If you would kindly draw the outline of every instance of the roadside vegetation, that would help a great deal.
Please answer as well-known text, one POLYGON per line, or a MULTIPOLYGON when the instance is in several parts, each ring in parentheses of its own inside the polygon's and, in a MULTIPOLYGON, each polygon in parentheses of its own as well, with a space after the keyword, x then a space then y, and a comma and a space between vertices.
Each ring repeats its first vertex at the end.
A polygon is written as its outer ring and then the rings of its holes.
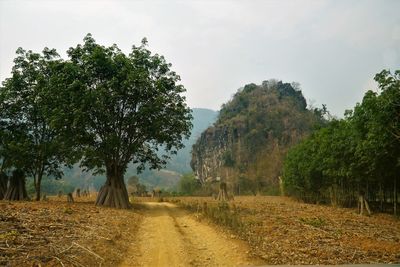
POLYGON ((287 194, 311 203, 323 203, 348 207, 367 204, 373 211, 388 212, 398 214, 398 193, 400 186, 400 69, 394 73, 385 70, 375 76, 375 80, 379 85, 379 92, 369 91, 365 94, 362 102, 357 104, 353 110, 346 111, 344 119, 333 119, 325 126, 289 150, 284 163, 283 174, 285 190, 287 194))

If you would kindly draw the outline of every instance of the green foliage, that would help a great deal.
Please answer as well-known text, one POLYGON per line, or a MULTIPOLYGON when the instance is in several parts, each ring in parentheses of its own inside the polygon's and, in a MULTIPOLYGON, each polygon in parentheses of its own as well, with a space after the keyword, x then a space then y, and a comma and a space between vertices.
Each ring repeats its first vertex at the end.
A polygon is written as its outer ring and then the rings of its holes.
POLYGON ((381 90, 380 94, 370 91, 365 94, 362 103, 357 104, 353 111, 346 111, 346 118, 341 120, 333 120, 325 127, 314 133, 310 137, 291 149, 286 158, 284 166, 284 183, 286 191, 290 194, 311 202, 328 202, 341 205, 352 205, 357 201, 358 193, 363 194, 372 201, 379 199, 383 200, 383 195, 389 196, 398 190, 398 185, 396 181, 400 168, 399 162, 400 156, 400 141, 397 134, 400 128, 400 72, 396 71, 394 75, 387 71, 383 71, 374 77, 379 84, 381 90))
POLYGON ((182 175, 178 185, 178 190, 180 194, 185 195, 192 195, 201 188, 201 185, 198 179, 196 179, 194 175, 192 173, 188 173, 183 175, 182 175))
MULTIPOLYGON (((43 179, 41 185, 41 192, 44 193, 49 196, 50 195, 57 195, 59 191, 62 191, 64 194, 75 191, 75 186, 72 185, 68 179, 62 179, 58 180, 52 179, 48 177, 43 177, 43 179)), ((27 184, 27 193, 30 195, 35 193, 35 188, 33 180, 30 180, 27 184)))
POLYGON ((225 152, 222 157, 223 162, 225 166, 229 167, 233 167, 235 165, 235 161, 231 151, 225 151, 225 152))
POLYGON ((281 174, 283 159, 288 148, 309 134, 324 123, 324 110, 306 110, 306 102, 298 86, 274 80, 265 81, 260 85, 248 84, 238 91, 228 103, 222 105, 217 121, 213 126, 204 131, 193 147, 191 165, 205 187, 206 180, 210 178, 214 180, 218 177, 228 182, 235 194, 250 194, 270 193, 275 194, 279 191, 278 178, 281 174))
POLYGON ((58 90, 58 102, 61 108, 56 124, 66 130, 66 136, 73 138, 74 145, 81 147, 82 155, 81 165, 99 172, 104 171, 104 167, 111 171, 113 165, 117 165, 118 171, 124 173, 129 162, 137 163, 138 170, 142 170, 146 163, 152 168, 158 168, 166 163, 167 159, 179 149, 183 147, 182 136, 188 136, 191 128, 191 116, 190 111, 185 102, 185 98, 181 95, 185 90, 184 86, 178 84, 180 77, 170 69, 171 65, 165 61, 164 57, 156 54, 152 55, 150 51, 146 49, 146 40, 142 42, 141 46, 133 46, 131 53, 127 56, 115 45, 108 47, 100 46, 89 34, 84 38, 84 43, 68 50, 69 61, 64 64, 64 76, 60 77, 58 90), (161 145, 166 153, 161 156, 156 155, 161 145))
MULTIPOLYGON (((43 175, 59 178, 62 174, 61 164, 71 165, 79 161, 82 166, 99 174, 105 171, 108 179, 116 179, 123 184, 123 176, 129 162, 135 163, 138 171, 142 170, 146 165, 155 170, 165 165, 168 159, 184 146, 182 139, 190 135, 192 115, 182 95, 186 90, 179 82, 180 78, 171 68, 171 64, 158 54, 152 55, 146 47, 148 42, 144 38, 140 46, 133 46, 130 54, 126 55, 115 45, 108 47, 100 46, 89 33, 84 39, 84 43, 71 48, 67 51, 69 61, 61 60, 56 51, 46 48, 39 54, 19 48, 12 72, 12 77, 6 80, 0 90, 0 136, 2 140, 0 151, 1 171, 5 168, 18 168, 33 177, 38 201, 40 197, 40 188, 43 175), (161 155, 157 153, 161 146, 163 151, 161 155)), ((128 200, 125 193, 120 199, 128 200)))
POLYGON ((21 169, 29 176, 33 178, 37 194, 36 199, 40 200, 40 186, 43 175, 60 178, 62 174, 62 164, 68 164, 71 157, 69 146, 64 143, 59 133, 52 125, 52 119, 54 108, 54 96, 52 90, 54 77, 58 71, 61 61, 56 51, 45 48, 41 54, 19 48, 15 59, 11 78, 6 79, 0 89, 0 128, 2 143, 1 148, 2 168, 10 169, 15 168, 21 169))
MULTIPOLYGON (((163 170, 150 170, 147 168, 140 173, 141 182, 151 188, 157 187, 169 190, 176 190, 181 176, 192 171, 190 167, 191 151, 193 145, 202 132, 213 123, 214 123, 218 113, 212 110, 197 108, 192 108, 193 121, 192 119, 193 127, 189 139, 182 140, 185 147, 179 150, 176 155, 172 155, 170 159, 163 170)), ((129 164, 125 175, 137 175, 136 166, 129 164)), ((160 157, 163 152, 162 147, 157 153, 160 157)))

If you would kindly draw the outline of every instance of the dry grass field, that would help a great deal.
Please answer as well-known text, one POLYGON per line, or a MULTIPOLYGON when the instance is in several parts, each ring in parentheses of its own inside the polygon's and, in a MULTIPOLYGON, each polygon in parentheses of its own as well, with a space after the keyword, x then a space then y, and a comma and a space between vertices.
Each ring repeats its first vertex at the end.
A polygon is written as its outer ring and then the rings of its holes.
POLYGON ((187 197, 171 198, 167 200, 174 202, 196 213, 199 219, 206 218, 225 227, 229 228, 232 233, 247 241, 251 247, 251 253, 264 259, 267 264, 322 264, 377 263, 400 263, 400 220, 386 214, 374 214, 370 217, 357 215, 356 210, 300 203, 285 197, 277 197, 261 196, 251 197, 244 196, 236 198, 227 205, 222 205, 211 198, 197 197, 187 197))
POLYGON ((0 266, 116 266, 125 259, 127 251, 130 247, 142 218, 140 212, 137 207, 130 211, 95 207, 94 198, 86 197, 76 198, 75 203, 67 204, 65 196, 61 198, 52 197, 46 202, 10 202, 0 201, 0 266))
POLYGON ((223 204, 207 197, 180 197, 163 199, 163 201, 174 202, 189 212, 155 198, 134 198, 133 210, 120 210, 94 207, 93 196, 77 198, 75 203, 68 204, 65 197, 50 197, 48 201, 34 202, 10 202, 0 201, 0 266, 144 266, 150 262, 155 266, 162 266, 174 262, 182 266, 231 266, 236 264, 315 264, 400 263, 400 221, 392 216, 385 214, 374 214, 370 216, 359 216, 354 209, 346 209, 300 203, 284 197, 236 197, 234 201, 223 204), (152 205, 149 201, 157 202, 152 205))

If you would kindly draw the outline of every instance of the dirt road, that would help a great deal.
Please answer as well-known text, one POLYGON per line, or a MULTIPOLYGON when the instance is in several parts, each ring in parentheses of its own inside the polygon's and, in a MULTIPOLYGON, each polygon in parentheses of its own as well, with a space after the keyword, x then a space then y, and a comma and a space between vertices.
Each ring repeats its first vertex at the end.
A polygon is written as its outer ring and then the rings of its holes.
POLYGON ((138 236, 139 240, 138 245, 134 245, 129 253, 133 256, 125 261, 121 266, 131 266, 135 265, 144 266, 231 266, 252 266, 262 264, 262 262, 249 258, 246 253, 249 249, 245 243, 231 238, 208 225, 198 221, 189 214, 175 205, 170 203, 156 203, 150 202, 145 204, 145 217, 138 232, 138 236))

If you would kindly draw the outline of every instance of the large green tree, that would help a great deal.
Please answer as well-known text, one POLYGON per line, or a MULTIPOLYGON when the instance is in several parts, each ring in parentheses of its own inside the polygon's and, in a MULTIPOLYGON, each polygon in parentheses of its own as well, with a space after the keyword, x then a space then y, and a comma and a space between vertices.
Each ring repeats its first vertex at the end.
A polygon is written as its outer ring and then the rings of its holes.
POLYGON ((69 59, 64 65, 63 70, 57 78, 57 86, 53 86, 54 94, 58 96, 56 101, 58 113, 54 120, 54 124, 65 131, 65 136, 72 138, 75 145, 82 153, 80 164, 88 169, 93 169, 97 172, 106 172, 106 183, 101 187, 96 201, 96 205, 124 208, 130 207, 126 187, 123 179, 128 163, 132 162, 137 164, 139 172, 147 166, 151 168, 159 168, 164 165, 172 154, 176 154, 177 150, 183 147, 182 139, 189 136, 191 127, 191 114, 184 97, 185 88, 179 84, 180 78, 175 72, 170 69, 171 64, 167 63, 163 56, 151 53, 147 48, 147 42, 144 38, 140 46, 133 46, 130 54, 126 55, 115 45, 108 47, 97 44, 89 33, 84 39, 84 43, 68 50, 69 59), (166 151, 162 156, 158 156, 157 152, 161 146, 166 151))
MULTIPOLYGON (((60 177, 62 173, 60 168, 65 159, 66 151, 58 132, 51 126, 50 121, 52 112, 53 98, 51 88, 51 81, 55 74, 56 66, 61 62, 56 51, 45 48, 41 54, 19 48, 17 51, 17 56, 14 61, 14 66, 12 70, 12 76, 4 81, 0 91, 0 118, 2 134, 10 137, 7 144, 4 145, 8 147, 8 154, 3 153, 4 166, 10 168, 18 168, 28 176, 33 178, 36 192, 36 200, 40 200, 40 189, 41 181, 44 175, 51 176, 60 177)), ((23 176, 19 173, 18 177, 23 176)))

